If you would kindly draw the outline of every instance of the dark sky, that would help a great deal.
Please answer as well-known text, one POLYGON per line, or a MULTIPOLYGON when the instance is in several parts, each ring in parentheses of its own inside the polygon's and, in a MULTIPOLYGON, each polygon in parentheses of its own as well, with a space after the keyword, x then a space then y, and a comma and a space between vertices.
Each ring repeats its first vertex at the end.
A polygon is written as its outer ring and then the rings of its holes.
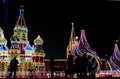
POLYGON ((18 9, 20 4, 23 3, 25 8, 25 18, 28 29, 29 30, 28 33, 30 44, 32 45, 34 40, 37 36, 39 33, 44 41, 44 43, 43 48, 46 54, 46 58, 48 58, 53 55, 56 58, 65 58, 66 56, 66 48, 69 42, 69 40, 71 29, 71 22, 74 22, 75 24, 75 32, 77 36, 80 36, 80 30, 84 28, 86 31, 86 37, 91 47, 98 53, 101 58, 103 58, 104 54, 106 53, 110 56, 113 52, 115 40, 120 36, 120 28, 119 30, 120 24, 120 4, 118 4, 115 2, 108 1, 106 2, 87 2, 89 3, 83 2, 56 2, 52 3, 46 2, 41 2, 33 0, 24 0, 20 3, 19 4, 19 0, 17 6, 15 4, 15 0, 12 1, 14 2, 10 2, 9 0, 8 11, 8 21, 7 23, 2 25, 1 27, 4 31, 6 39, 7 37, 8 42, 8 46, 10 46, 10 37, 12 36, 14 27, 15 27, 14 24, 16 21, 16 9, 18 9))

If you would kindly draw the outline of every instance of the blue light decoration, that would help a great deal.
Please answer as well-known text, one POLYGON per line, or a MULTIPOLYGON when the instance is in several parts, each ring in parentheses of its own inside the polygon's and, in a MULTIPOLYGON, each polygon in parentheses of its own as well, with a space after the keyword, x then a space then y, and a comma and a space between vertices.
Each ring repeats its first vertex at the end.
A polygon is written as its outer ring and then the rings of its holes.
POLYGON ((2 29, 1 28, 0 26, 0 52, 8 52, 7 41, 5 37, 4 38, 4 33, 2 29))
POLYGON ((15 28, 14 31, 19 31, 17 30, 24 31, 28 32, 28 29, 27 28, 17 27, 19 28, 15 28))
POLYGON ((19 12, 20 10, 19 14, 20 16, 24 16, 24 9, 20 9, 19 12))
POLYGON ((0 46, 0 52, 7 52, 8 50, 8 46, 7 48, 6 44, 4 44, 0 46))
POLYGON ((25 49, 24 47, 25 52, 33 52, 34 50, 33 46, 32 48, 31 46, 29 42, 29 40, 27 44, 26 43, 25 49))

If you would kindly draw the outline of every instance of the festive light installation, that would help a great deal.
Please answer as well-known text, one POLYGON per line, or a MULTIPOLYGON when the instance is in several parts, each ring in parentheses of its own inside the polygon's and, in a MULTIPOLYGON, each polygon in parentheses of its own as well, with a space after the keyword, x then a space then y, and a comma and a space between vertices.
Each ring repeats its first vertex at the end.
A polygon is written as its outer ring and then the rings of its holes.
POLYGON ((81 33, 80 38, 78 43, 78 38, 77 36, 77 40, 74 40, 75 36, 74 27, 73 29, 73 25, 72 23, 71 38, 70 36, 69 44, 67 48, 67 56, 70 54, 72 54, 75 59, 77 57, 75 56, 85 53, 87 53, 87 57, 88 57, 90 62, 93 63, 94 70, 93 71, 93 72, 97 72, 96 73, 100 71, 100 68, 101 64, 102 64, 100 59, 97 53, 95 53, 97 52, 93 50, 90 46, 86 39, 85 32, 85 30, 81 30, 81 33), (76 41, 77 43, 75 43, 76 41))
POLYGON ((114 51, 112 55, 109 60, 112 70, 120 70, 120 53, 117 43, 115 43, 114 51))
POLYGON ((28 40, 28 30, 25 22, 24 15, 24 6, 20 6, 19 15, 18 19, 15 25, 14 32, 13 36, 10 39, 11 43, 11 47, 9 50, 7 46, 7 41, 4 36, 3 30, 0 27, 0 71, 5 72, 7 73, 9 68, 9 64, 12 58, 15 57, 16 57, 19 62, 18 69, 18 73, 21 72, 21 73, 25 73, 29 71, 29 69, 33 69, 41 67, 41 64, 43 69, 43 66, 45 71, 45 65, 44 60, 45 54, 43 48, 42 50, 43 41, 39 34, 38 36, 34 41, 34 45, 31 46, 29 41, 28 40))
POLYGON ((76 56, 78 54, 89 52, 97 56, 98 56, 96 52, 96 51, 93 50, 90 46, 86 39, 85 32, 85 30, 81 30, 81 33, 79 41, 79 46, 77 46, 72 54, 76 56))
POLYGON ((40 36, 39 34, 38 37, 34 40, 34 44, 35 52, 33 55, 33 62, 35 62, 35 66, 38 66, 40 71, 45 71, 45 64, 44 60, 45 54, 43 48, 42 50, 43 41, 41 37, 40 36))
POLYGON ((2 29, 0 27, 0 72, 6 72, 7 71, 7 67, 5 67, 9 64, 7 64, 9 59, 8 58, 8 52, 7 41, 5 37, 4 38, 4 33, 2 29))
POLYGON ((75 36, 74 23, 72 23, 71 35, 70 36, 69 41, 69 45, 67 46, 66 57, 67 59, 68 57, 72 52, 75 48, 76 47, 78 46, 78 38, 79 37, 75 36))

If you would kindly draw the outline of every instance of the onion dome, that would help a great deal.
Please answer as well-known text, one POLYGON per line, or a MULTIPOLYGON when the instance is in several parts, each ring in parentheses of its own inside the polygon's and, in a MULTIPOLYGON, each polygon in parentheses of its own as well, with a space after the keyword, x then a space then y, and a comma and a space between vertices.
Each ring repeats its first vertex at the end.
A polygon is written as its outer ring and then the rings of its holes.
POLYGON ((4 33, 2 29, 1 28, 0 26, 0 44, 5 43, 3 44, 7 44, 7 41, 5 37, 4 38, 4 33))
POLYGON ((44 41, 43 40, 40 36, 39 34, 35 40, 34 39, 34 44, 37 45, 38 44, 42 45, 44 41))

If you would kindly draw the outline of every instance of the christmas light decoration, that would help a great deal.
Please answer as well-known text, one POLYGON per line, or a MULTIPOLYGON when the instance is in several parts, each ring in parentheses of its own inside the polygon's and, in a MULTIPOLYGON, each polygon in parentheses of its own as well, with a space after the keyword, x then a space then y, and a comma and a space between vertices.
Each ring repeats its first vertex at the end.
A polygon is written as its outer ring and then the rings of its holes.
MULTIPOLYGON (((13 36, 10 38, 11 44, 11 46, 9 50, 7 46, 7 41, 4 36, 3 30, 0 27, 0 72, 4 72, 7 73, 8 71, 10 62, 13 57, 16 57, 19 63, 18 68, 18 73, 24 73, 28 74, 28 71, 31 69, 35 69, 35 67, 39 69, 40 69, 40 66, 44 67, 44 71, 45 69, 45 65, 44 61, 45 53, 43 49, 42 48, 43 43, 43 39, 42 39, 39 34, 38 36, 34 41, 34 45, 31 46, 29 41, 28 38, 28 31, 25 20, 24 15, 24 6, 22 6, 24 5, 20 6, 19 15, 18 19, 15 25, 14 32, 13 36)), ((41 69, 40 71, 42 71, 41 69)))
POLYGON ((75 23, 72 23, 71 36, 70 35, 69 45, 67 47, 67 57, 65 58, 68 58, 68 55, 72 54, 75 59, 76 57, 76 56, 81 54, 86 53, 88 58, 90 59, 88 60, 92 63, 93 63, 94 71, 92 72, 97 72, 98 73, 100 71, 102 62, 101 61, 98 55, 95 50, 92 49, 87 41, 85 34, 85 30, 83 29, 82 28, 80 38, 78 43, 78 38, 77 36, 76 38, 77 40, 74 39, 75 37, 74 24, 75 23), (91 61, 96 60, 94 62, 91 61))
POLYGON ((120 70, 120 53, 117 43, 115 43, 114 50, 113 54, 112 55, 109 60, 112 70, 120 70))

